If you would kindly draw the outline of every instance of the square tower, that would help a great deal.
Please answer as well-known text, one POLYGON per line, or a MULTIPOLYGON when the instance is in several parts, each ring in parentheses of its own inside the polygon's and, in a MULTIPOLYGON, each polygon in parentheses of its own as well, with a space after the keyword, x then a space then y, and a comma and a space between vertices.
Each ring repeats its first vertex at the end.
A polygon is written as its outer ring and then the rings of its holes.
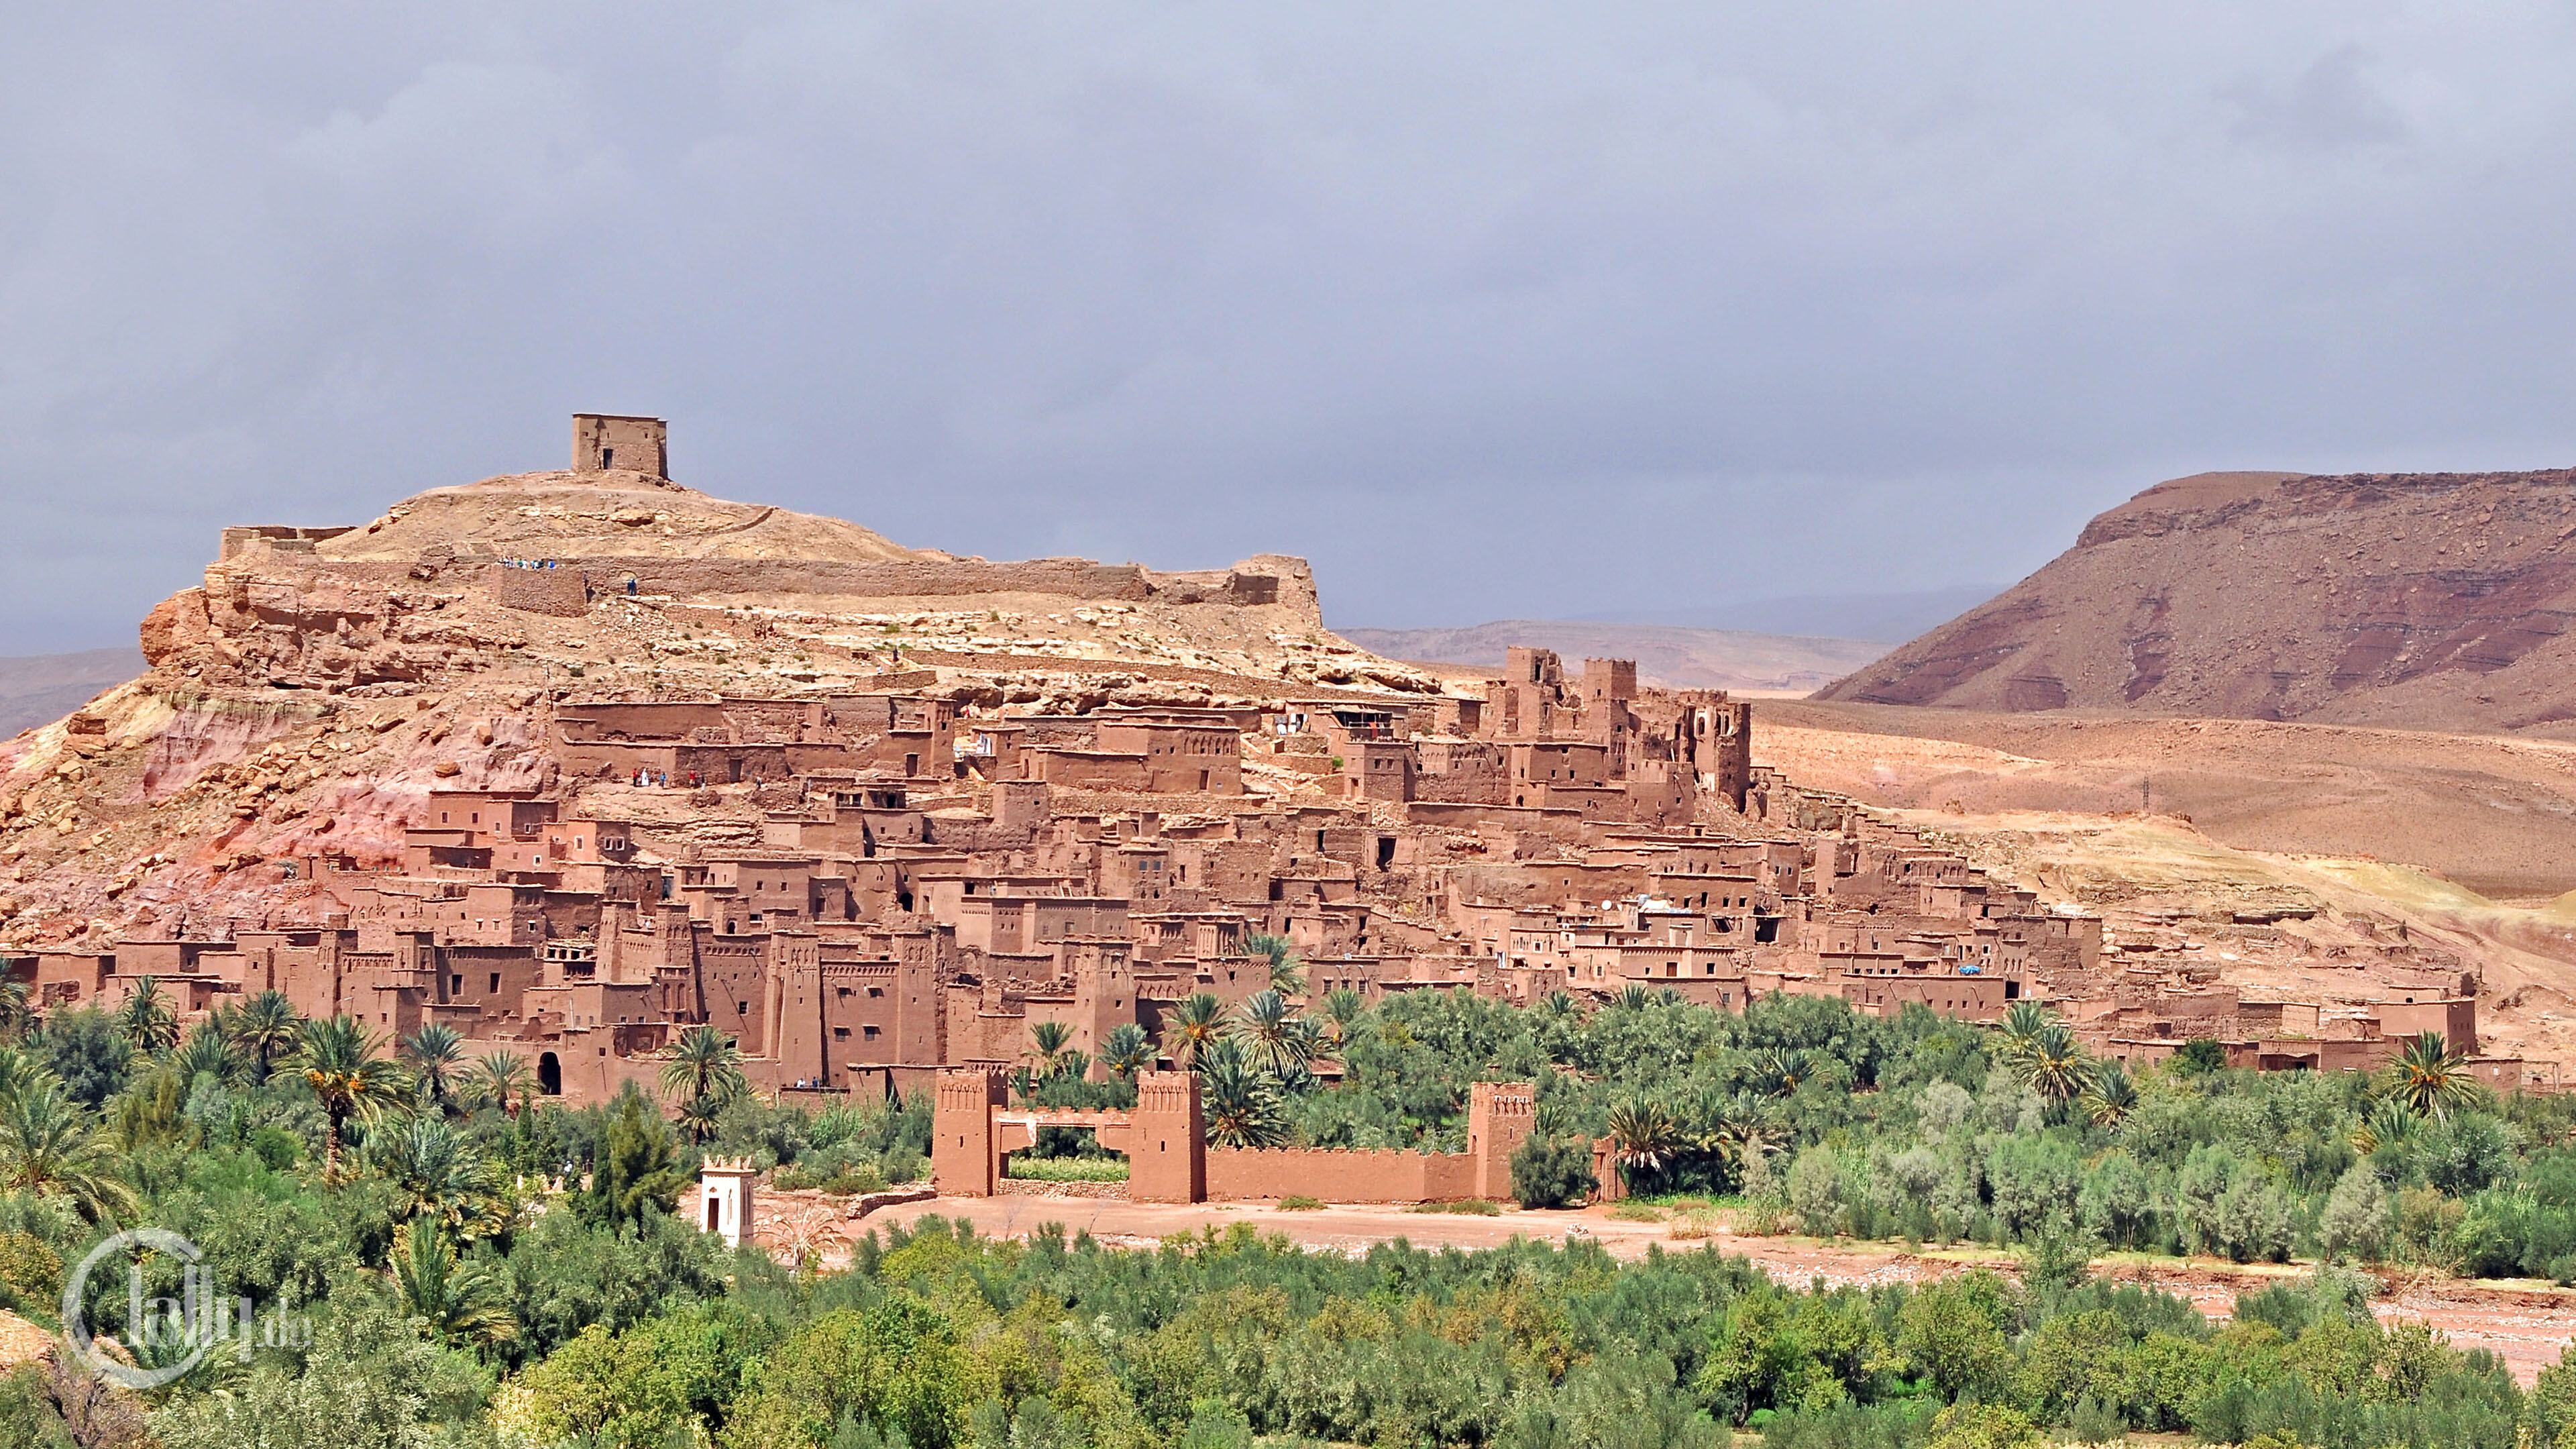
POLYGON ((667 478, 667 424, 660 418, 619 415, 575 414, 574 419, 573 471, 586 472, 620 469, 641 472, 657 478, 667 478))

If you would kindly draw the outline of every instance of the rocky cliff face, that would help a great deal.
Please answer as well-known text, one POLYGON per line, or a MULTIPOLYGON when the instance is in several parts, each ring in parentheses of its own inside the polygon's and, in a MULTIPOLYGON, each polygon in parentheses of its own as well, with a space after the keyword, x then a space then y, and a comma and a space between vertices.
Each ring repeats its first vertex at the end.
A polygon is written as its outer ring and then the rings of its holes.
POLYGON ((2478 731, 2576 732, 2576 470, 2520 473, 2314 476, 2271 473, 2204 474, 2161 484, 2093 520, 2070 551, 1994 600, 1826 688, 1819 698, 2008 711, 2104 710, 2478 731))
POLYGON ((1303 559, 1263 554, 1221 570, 1174 573, 1069 558, 1000 563, 902 547, 851 523, 718 499, 638 473, 524 474, 420 495, 361 528, 230 528, 202 583, 156 606, 139 631, 149 670, 61 719, 0 744, 0 943, 27 945, 265 917, 286 860, 301 856, 389 863, 431 788, 550 787, 542 740, 557 701, 918 691, 1012 713, 1072 712, 1111 703, 1193 705, 1334 688, 1421 695, 1440 686, 1424 672, 1370 655, 1322 629, 1312 575, 1303 559))

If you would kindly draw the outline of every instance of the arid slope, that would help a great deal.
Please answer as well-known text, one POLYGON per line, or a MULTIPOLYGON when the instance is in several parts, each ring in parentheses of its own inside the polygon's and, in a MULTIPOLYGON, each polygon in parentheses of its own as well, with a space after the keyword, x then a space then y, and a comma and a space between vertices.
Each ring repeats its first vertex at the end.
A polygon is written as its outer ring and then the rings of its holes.
POLYGON ((1819 692, 1826 700, 2022 712, 2066 709, 2576 735, 2576 486, 2576 470, 2521 473, 2315 476, 2274 473, 2204 474, 2160 484, 2094 519, 2069 551, 2009 591, 1819 692))

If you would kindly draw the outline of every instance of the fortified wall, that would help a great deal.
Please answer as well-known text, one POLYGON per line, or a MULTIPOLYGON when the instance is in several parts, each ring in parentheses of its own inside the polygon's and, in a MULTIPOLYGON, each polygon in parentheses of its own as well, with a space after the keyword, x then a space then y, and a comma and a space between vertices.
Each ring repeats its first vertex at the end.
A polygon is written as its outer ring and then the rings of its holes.
POLYGON ((1010 1108, 1006 1075, 994 1069, 944 1070, 937 1080, 933 1134, 933 1184, 941 1196, 993 1196, 1005 1188, 1009 1154, 1033 1147, 1041 1128, 1090 1129, 1101 1147, 1126 1156, 1130 1171, 1125 1195, 1135 1201, 1174 1203, 1275 1199, 1300 1194, 1340 1203, 1414 1203, 1511 1198, 1510 1159, 1534 1130, 1534 1087, 1527 1083, 1476 1083, 1470 1089, 1467 1151, 1451 1154, 1390 1150, 1212 1148, 1207 1141, 1199 1076, 1188 1071, 1140 1073, 1137 1106, 1127 1112, 1010 1108))

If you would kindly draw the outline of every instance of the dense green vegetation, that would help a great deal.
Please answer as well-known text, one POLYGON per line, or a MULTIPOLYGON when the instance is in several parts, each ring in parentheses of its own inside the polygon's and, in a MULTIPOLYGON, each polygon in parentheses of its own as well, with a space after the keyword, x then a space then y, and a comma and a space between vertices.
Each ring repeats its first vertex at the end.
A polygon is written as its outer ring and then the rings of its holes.
MULTIPOLYGON (((1716 1446, 1739 1424, 1780 1446, 2007 1445, 2133 1429, 2332 1446, 2576 1444, 2576 1368, 2553 1369, 2525 1393, 2489 1357, 2369 1320, 2367 1278, 2329 1263, 2239 1304, 2236 1322, 2215 1328, 2187 1303, 2089 1276, 2102 1249, 2400 1260, 2485 1273, 2576 1272, 2576 1159, 2557 1100, 2486 1097, 2432 1041, 2378 1078, 2256 1077, 2189 1062, 2129 1077, 2091 1061, 2035 1012, 1990 1030, 1914 1013, 1880 1022, 1823 999, 1770 999, 1734 1016, 1639 993, 1590 1011, 1561 998, 1528 1011, 1448 993, 1214 1013, 1193 1005, 1161 1043, 1103 1042, 1101 1083, 1063 1039, 1043 1041, 1021 1095, 1065 1105, 1118 1105, 1156 1048, 1198 1065, 1239 1140, 1458 1148, 1472 1081, 1538 1081, 1542 1130, 1513 1162, 1515 1187, 1533 1202, 1580 1196, 1599 1134, 1643 1193, 1727 1198, 1787 1229, 2004 1245, 2022 1255, 2020 1279, 1977 1272, 1924 1288, 1797 1290, 1702 1246, 1621 1265, 1583 1239, 1471 1253, 1383 1245, 1360 1257, 1302 1252, 1244 1229, 1128 1253, 1049 1231, 1000 1242, 936 1220, 867 1238, 846 1272, 733 1254, 671 1214, 701 1151, 751 1157, 782 1180, 857 1190, 919 1176, 931 1126, 925 1102, 782 1109, 748 1092, 731 1042, 694 1032, 666 1060, 659 1091, 577 1111, 532 1094, 523 1063, 472 1060, 435 1028, 390 1045, 352 1021, 304 1022, 261 997, 182 1037, 153 992, 112 1016, 73 1010, 38 1025, 0 997, 0 1304, 51 1327, 67 1269, 117 1226, 161 1225, 198 1243, 225 1290, 310 1323, 310 1338, 216 1354, 171 1386, 128 1397, 34 1366, 0 1377, 0 1443, 54 1446, 806 1445, 821 1449, 1303 1445, 1716 1446)), ((1062 1133, 1020 1166, 1069 1179, 1113 1172, 1085 1133, 1062 1133)), ((175 1292, 177 1264, 146 1258, 152 1293, 175 1292)), ((93 1310, 121 1324, 122 1266, 93 1310)))

